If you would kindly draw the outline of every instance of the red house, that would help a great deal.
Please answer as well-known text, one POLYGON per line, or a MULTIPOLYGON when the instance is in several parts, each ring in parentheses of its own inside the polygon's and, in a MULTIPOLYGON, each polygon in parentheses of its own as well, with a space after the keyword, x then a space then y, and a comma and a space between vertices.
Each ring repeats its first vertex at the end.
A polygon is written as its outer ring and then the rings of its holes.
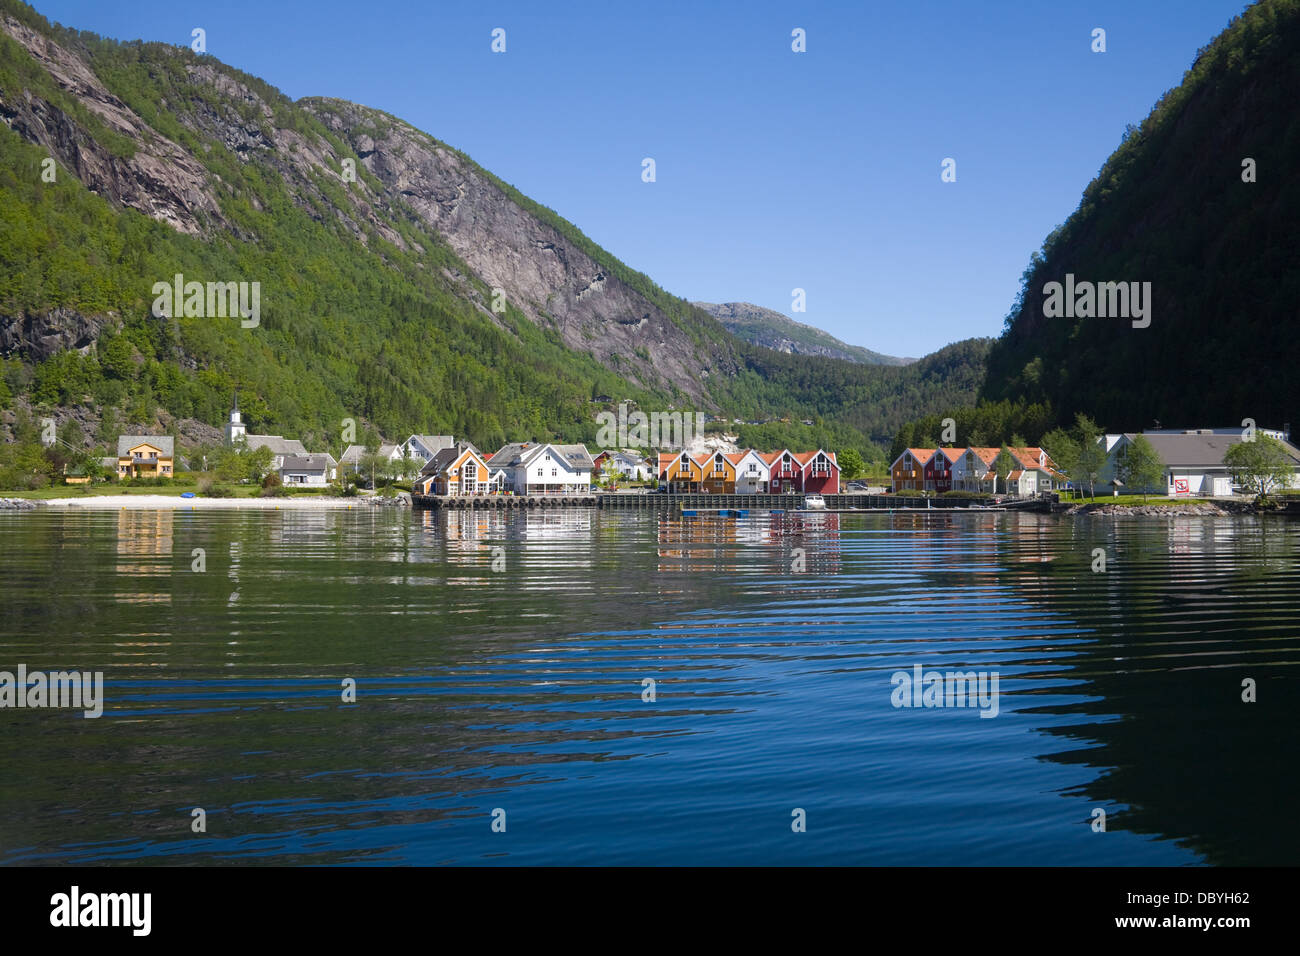
POLYGON ((803 469, 796 456, 784 448, 782 451, 767 453, 761 456, 769 467, 769 488, 772 493, 783 493, 802 490, 803 469))
POLYGON ((840 490, 839 480, 840 470, 834 452, 828 453, 820 449, 813 452, 807 452, 796 456, 801 466, 802 471, 801 490, 810 494, 838 494, 840 490))
POLYGON ((937 453, 933 455, 924 467, 924 489, 940 493, 952 490, 953 474, 953 465, 961 459, 965 452, 965 448, 959 449, 946 447, 937 449, 937 453))

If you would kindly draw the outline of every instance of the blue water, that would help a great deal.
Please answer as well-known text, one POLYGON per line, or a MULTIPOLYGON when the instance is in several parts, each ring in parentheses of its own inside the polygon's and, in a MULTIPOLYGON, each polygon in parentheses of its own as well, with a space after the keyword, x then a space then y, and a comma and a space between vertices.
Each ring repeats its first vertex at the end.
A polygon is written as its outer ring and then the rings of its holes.
POLYGON ((414 864, 1163 864, 1300 862, 1300 833, 1289 811, 1300 639, 1296 525, 1275 519, 1096 519, 995 514, 763 515, 729 519, 571 510, 544 514, 429 513, 376 509, 360 511, 35 513, 0 517, 0 668, 103 670, 107 704, 98 721, 67 710, 0 709, 0 862, 414 864), (983 719, 976 708, 894 708, 892 673, 923 669, 998 673, 998 716, 983 719), (205 809, 207 832, 191 831, 193 808, 205 809), (1257 682, 1257 702, 1240 700, 1245 677, 1257 682), (346 678, 357 681, 356 703, 340 699, 346 678), (1107 571, 1093 572, 1094 548, 1106 550, 1107 571), (205 550, 205 570, 192 571, 193 548, 205 550), (1106 811, 1106 833, 1093 830, 1094 810, 1106 811))

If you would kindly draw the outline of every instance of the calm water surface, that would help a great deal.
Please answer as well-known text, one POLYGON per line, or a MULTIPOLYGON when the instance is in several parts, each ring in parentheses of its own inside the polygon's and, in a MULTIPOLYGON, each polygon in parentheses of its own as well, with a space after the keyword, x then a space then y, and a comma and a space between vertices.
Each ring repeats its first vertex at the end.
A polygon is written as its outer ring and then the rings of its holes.
POLYGON ((1300 525, 1277 519, 1073 519, 995 514, 766 515, 730 520, 572 510, 545 514, 429 513, 375 509, 346 511, 58 512, 0 515, 0 670, 103 670, 107 705, 97 721, 72 710, 0 710, 0 862, 220 864, 1092 864, 1300 863, 1300 828, 1294 812, 1300 647, 1300 525), (999 715, 986 720, 973 708, 893 708, 891 674, 914 667, 998 673, 999 715), (207 811, 207 833, 191 832, 193 808, 207 811), (1242 679, 1256 681, 1258 702, 1242 703, 1242 679), (1107 811, 1107 833, 1092 831, 1094 808, 1107 811), (346 678, 357 681, 356 704, 340 699, 346 678), (1107 571, 1093 573, 1095 548, 1106 550, 1107 571), (792 832, 794 809, 805 811, 807 832, 792 832), (192 571, 193 549, 204 549, 207 570, 192 571), (492 832, 495 809, 505 811, 506 832, 492 832))

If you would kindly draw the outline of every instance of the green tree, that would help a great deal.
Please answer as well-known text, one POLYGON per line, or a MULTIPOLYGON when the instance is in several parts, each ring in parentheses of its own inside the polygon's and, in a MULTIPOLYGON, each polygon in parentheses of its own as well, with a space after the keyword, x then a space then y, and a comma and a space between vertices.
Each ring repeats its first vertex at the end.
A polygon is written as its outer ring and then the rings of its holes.
POLYGON ((992 469, 995 477, 994 488, 995 494, 998 490, 998 482, 1002 483, 1002 493, 1009 493, 1008 474, 1019 467, 1019 463, 1007 445, 1002 445, 1000 450, 992 465, 992 469))
POLYGON ((1130 488, 1141 488, 1144 502, 1149 489, 1161 486, 1164 482, 1165 464, 1152 444, 1144 435, 1138 434, 1125 448, 1118 463, 1117 478, 1130 488))
POLYGON ((839 452, 836 457, 841 469, 841 477, 845 480, 851 480, 860 476, 865 470, 866 465, 861 455, 857 450, 850 448, 839 452))
POLYGON ((274 458, 274 454, 268 446, 262 446, 250 451, 245 451, 240 456, 245 459, 245 474, 247 479, 255 483, 261 482, 266 475, 271 472, 274 458))
POLYGON ((1224 463, 1235 481, 1259 500, 1264 502, 1273 489, 1286 487, 1293 481, 1296 474, 1296 465, 1282 443, 1269 435, 1257 434, 1253 440, 1244 440, 1231 446, 1224 456, 1224 463))
POLYGON ((1072 478, 1078 474, 1079 454, 1079 444, 1067 430, 1057 428, 1044 435, 1040 441, 1041 446, 1045 449, 1060 471, 1072 478))
POLYGON ((1076 462, 1077 475, 1071 476, 1080 481, 1087 481, 1089 486, 1089 496, 1095 499, 1095 483, 1104 470, 1107 458, 1107 454, 1104 444, 1101 440, 1102 434, 1101 429, 1088 417, 1080 413, 1076 418, 1075 434, 1078 445, 1078 454, 1076 462))

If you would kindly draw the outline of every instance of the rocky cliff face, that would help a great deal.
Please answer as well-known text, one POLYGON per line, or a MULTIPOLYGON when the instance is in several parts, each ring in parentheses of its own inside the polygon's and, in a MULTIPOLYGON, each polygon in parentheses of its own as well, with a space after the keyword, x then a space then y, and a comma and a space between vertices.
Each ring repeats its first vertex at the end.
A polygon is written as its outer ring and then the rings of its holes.
POLYGON ((438 234, 489 288, 504 290, 507 300, 537 324, 554 327, 569 348, 585 351, 631 380, 650 387, 671 383, 696 400, 705 398, 704 382, 717 357, 700 350, 664 313, 553 227, 517 204, 483 172, 452 149, 408 125, 371 110, 341 101, 316 99, 303 102, 327 127, 347 138, 367 169, 384 184, 387 193, 411 208, 422 223, 438 234))
POLYGON ((845 360, 861 364, 884 365, 899 365, 911 363, 914 359, 893 357, 845 343, 822 330, 790 319, 781 313, 746 302, 713 303, 697 302, 696 305, 719 321, 731 333, 748 342, 788 354, 819 356, 845 360))
POLYGON ((0 18, 0 29, 22 46, 64 92, 71 95, 110 130, 128 138, 137 145, 133 156, 119 157, 87 135, 81 125, 58 106, 35 94, 0 101, 0 120, 30 141, 44 147, 57 162, 95 192, 155 218, 186 234, 198 234, 207 222, 223 225, 212 181, 201 163, 176 143, 159 134, 106 89, 86 63, 55 42, 8 16, 0 18))
MULTIPOLYGON (((274 104, 219 64, 200 61, 182 65, 190 80, 215 94, 188 101, 174 115, 183 126, 226 147, 243 162, 256 163, 289 184, 296 203, 318 219, 330 214, 345 223, 361 244, 375 235, 404 250, 412 247, 396 224, 413 218, 429 232, 429 245, 444 242, 469 268, 472 275, 454 274, 467 298, 480 302, 484 318, 495 320, 490 304, 470 279, 504 292, 507 301, 536 324, 553 328, 568 348, 584 351, 634 384, 680 392, 708 408, 707 378, 728 360, 725 349, 703 347, 652 302, 615 276, 609 268, 508 196, 488 175, 456 151, 382 112, 338 100, 308 99, 298 104, 350 147, 373 179, 360 175, 346 186, 346 204, 319 185, 322 177, 342 184, 343 156, 329 140, 278 124, 274 104)), ((199 156, 155 130, 104 85, 84 59, 13 18, 3 16, 0 26, 58 85, 108 128, 136 145, 132 156, 115 155, 66 109, 33 91, 0 100, 0 119, 26 139, 47 149, 63 168, 108 200, 150 216, 183 233, 214 239, 224 233, 255 242, 223 217, 218 197, 227 189, 199 156)), ((0 317, 0 349, 46 358, 51 346, 82 347, 82 328, 60 328, 66 314, 0 317)))

